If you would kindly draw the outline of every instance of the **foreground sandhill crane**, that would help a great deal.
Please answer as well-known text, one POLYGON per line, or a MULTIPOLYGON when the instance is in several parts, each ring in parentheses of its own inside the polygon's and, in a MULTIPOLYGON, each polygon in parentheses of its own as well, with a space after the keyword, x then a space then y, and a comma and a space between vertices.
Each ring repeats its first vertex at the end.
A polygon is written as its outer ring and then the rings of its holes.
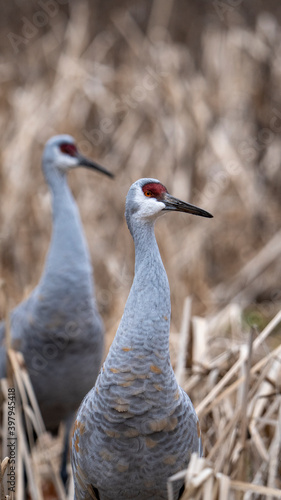
MULTIPOLYGON (((44 175, 52 195, 53 226, 51 242, 43 273, 38 285, 27 299, 18 306, 11 314, 11 325, 12 345, 23 353, 26 364, 47 430, 55 434, 61 421, 66 421, 66 428, 70 427, 74 414, 85 395, 94 384, 99 371, 102 360, 104 339, 103 324, 96 305, 90 257, 77 206, 71 193, 67 181, 67 173, 70 169, 80 166, 84 166, 112 177, 112 174, 97 164, 83 157, 78 151, 73 138, 68 135, 59 135, 51 138, 45 145, 42 163, 44 175)), ((1 322, 0 327, 0 376, 6 376, 6 360, 4 340, 5 323, 1 322)), ((65 479, 65 469, 62 473, 65 479)))
MULTIPOLYGON (((169 351, 170 309, 170 293, 168 280, 160 255, 154 232, 154 223, 158 216, 168 211, 178 211, 206 217, 213 217, 208 212, 172 197, 158 180, 148 178, 139 180, 132 185, 126 199, 126 221, 135 243, 135 276, 120 324, 108 355, 93 388, 84 399, 77 414, 72 441, 72 463, 75 487, 75 500, 167 500, 167 479, 173 474, 187 466, 192 452, 202 453, 199 422, 189 396, 179 387, 171 365, 169 351)), ((183 488, 183 482, 179 481, 174 498, 178 500, 183 488)))

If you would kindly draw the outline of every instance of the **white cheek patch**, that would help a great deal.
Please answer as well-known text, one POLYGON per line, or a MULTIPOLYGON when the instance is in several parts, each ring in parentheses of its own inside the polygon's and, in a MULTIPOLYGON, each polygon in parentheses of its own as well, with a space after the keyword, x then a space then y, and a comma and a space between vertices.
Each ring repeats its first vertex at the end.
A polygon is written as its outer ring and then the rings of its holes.
POLYGON ((60 154, 60 156, 57 163, 60 169, 65 170, 69 169, 74 168, 78 165, 78 161, 77 158, 69 156, 66 154, 60 154))
POLYGON ((164 203, 156 200, 155 198, 151 197, 146 197, 143 192, 142 190, 137 192, 135 198, 136 202, 138 205, 138 216, 143 217, 149 217, 154 216, 162 212, 165 207, 164 203))
POLYGON ((162 202, 157 201, 155 198, 147 198, 147 202, 143 207, 143 208, 142 214, 147 217, 159 214, 161 212, 162 212, 165 207, 165 204, 162 202))

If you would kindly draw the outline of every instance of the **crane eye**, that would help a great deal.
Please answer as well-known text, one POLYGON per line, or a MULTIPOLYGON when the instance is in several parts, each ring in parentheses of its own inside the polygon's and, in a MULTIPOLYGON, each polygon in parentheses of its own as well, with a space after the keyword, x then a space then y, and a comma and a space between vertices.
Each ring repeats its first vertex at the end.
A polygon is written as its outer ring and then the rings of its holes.
POLYGON ((144 193, 145 196, 148 197, 153 197, 153 193, 149 190, 145 190, 144 193))
POLYGON ((77 153, 77 149, 75 145, 74 144, 66 143, 62 143, 61 145, 60 143, 60 148, 61 152, 70 156, 75 157, 77 153))

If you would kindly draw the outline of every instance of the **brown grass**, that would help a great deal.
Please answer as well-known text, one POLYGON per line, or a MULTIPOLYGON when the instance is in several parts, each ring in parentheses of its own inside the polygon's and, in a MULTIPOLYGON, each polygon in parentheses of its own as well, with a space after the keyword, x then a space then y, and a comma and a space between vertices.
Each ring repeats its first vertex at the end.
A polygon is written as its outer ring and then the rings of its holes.
MULTIPOLYGON (((244 2, 220 2, 226 9, 218 11, 216 3, 169 1, 139 2, 108 3, 107 13, 98 1, 94 7, 85 0, 58 7, 45 26, 30 32, 24 43, 11 45, 11 33, 23 36, 23 16, 34 25, 40 6, 32 1, 14 12, 6 5, 7 23, 3 25, 2 52, 0 63, 0 145, 0 276, 6 287, 0 302, 2 317, 32 289, 40 277, 51 233, 50 197, 39 165, 44 142, 53 134, 65 132, 74 135, 82 152, 95 159, 116 174, 115 182, 84 170, 71 173, 69 181, 78 204, 94 264, 97 300, 105 322, 109 347, 121 317, 133 277, 133 245, 123 217, 125 197, 131 182, 145 176, 159 178, 173 195, 196 204, 213 213, 215 219, 205 220, 178 214, 170 215, 159 221, 156 228, 157 238, 170 283, 172 305, 171 354, 178 378, 191 397, 198 411, 204 440, 204 460, 191 462, 187 478, 188 492, 186 498, 272 498, 278 494, 270 490, 243 493, 246 482, 273 489, 279 488, 280 438, 280 291, 281 273, 279 259, 281 246, 280 209, 281 108, 280 103, 281 74, 278 62, 281 56, 280 13, 277 9, 266 13, 244 2)), ((42 477, 52 477, 52 467, 42 460, 35 471, 41 489, 42 477)), ((60 447, 48 440, 50 453, 56 455, 60 447)))

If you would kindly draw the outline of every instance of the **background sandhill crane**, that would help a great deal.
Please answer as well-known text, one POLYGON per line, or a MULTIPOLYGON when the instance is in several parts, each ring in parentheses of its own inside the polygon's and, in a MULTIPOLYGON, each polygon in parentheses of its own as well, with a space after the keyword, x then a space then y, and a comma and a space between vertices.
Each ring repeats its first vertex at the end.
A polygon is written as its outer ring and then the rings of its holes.
MULTIPOLYGON (((97 164, 82 156, 77 149, 73 138, 68 135, 59 135, 51 138, 46 144, 43 155, 43 171, 52 195, 53 221, 52 238, 43 273, 39 283, 28 298, 11 313, 11 330, 13 347, 22 351, 47 430, 55 434, 61 421, 67 420, 67 430, 71 424, 74 412, 84 396, 94 383, 101 364, 103 352, 103 326, 95 301, 91 262, 77 206, 68 187, 66 172, 80 165, 97 170, 111 177, 112 174, 97 164)), ((0 324, 0 376, 4 376, 6 368, 4 339, 5 323, 0 324)))

